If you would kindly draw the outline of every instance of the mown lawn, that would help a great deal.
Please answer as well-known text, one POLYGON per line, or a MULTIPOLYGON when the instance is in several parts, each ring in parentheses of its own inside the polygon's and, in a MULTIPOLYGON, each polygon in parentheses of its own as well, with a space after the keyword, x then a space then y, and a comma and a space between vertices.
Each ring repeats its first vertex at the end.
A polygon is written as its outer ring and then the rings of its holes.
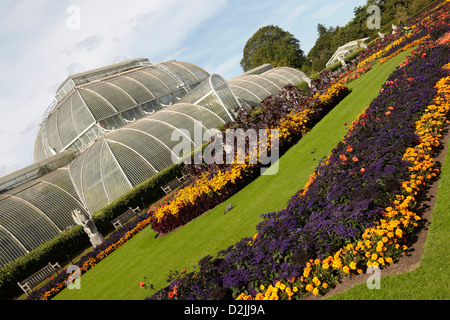
MULTIPOLYGON (((366 300, 373 299, 381 300, 385 299, 408 300, 428 300, 432 299, 443 300, 448 300, 450 297, 450 263, 448 258, 450 251, 450 235, 449 231, 450 223, 450 153, 447 152, 442 169, 435 205, 433 210, 429 229, 423 255, 418 268, 409 272, 381 277, 380 282, 380 289, 376 289, 370 290, 365 283, 356 286, 339 294, 334 295, 329 298, 335 300, 339 299, 351 300, 362 299, 366 300)), ((381 276, 384 274, 381 269, 381 276)))
POLYGON ((122 299, 129 300, 142 299, 153 293, 138 286, 144 277, 158 289, 167 285, 166 281, 170 270, 192 269, 200 259, 208 254, 214 255, 219 251, 237 242, 244 237, 253 236, 261 214, 282 209, 286 203, 307 181, 321 158, 326 157, 346 133, 351 122, 377 96, 381 86, 391 73, 404 59, 409 51, 403 53, 382 65, 376 65, 365 75, 349 84, 353 92, 347 97, 279 160, 279 169, 276 175, 261 176, 226 202, 172 233, 161 238, 155 238, 156 233, 148 227, 81 277, 81 289, 64 290, 53 299, 68 300, 88 299, 93 300, 122 299), (223 212, 225 206, 232 201, 234 208, 224 216, 223 212))

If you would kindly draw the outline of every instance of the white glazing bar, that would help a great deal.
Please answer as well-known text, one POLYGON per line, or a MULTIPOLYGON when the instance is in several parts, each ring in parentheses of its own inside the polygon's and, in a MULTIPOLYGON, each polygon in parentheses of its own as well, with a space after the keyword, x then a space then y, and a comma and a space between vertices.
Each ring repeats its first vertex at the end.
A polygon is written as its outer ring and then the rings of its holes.
POLYGON ((155 172, 159 172, 149 161, 138 152, 131 147, 123 143, 116 140, 110 139, 107 140, 118 144, 123 146, 124 147, 130 150, 144 160, 155 172))
POLYGON ((110 153, 116 164, 123 175, 125 179, 130 187, 130 188, 134 188, 133 187, 130 181, 120 165, 117 159, 111 149, 108 143, 107 142, 105 137, 103 135, 103 139, 105 139, 106 146, 107 146, 110 153))
POLYGON ((2 225, 0 225, 0 228, 4 230, 7 234, 11 236, 11 237, 19 246, 22 249, 27 253, 29 253, 29 252, 24 245, 18 238, 2 225))
POLYGON ((111 199, 107 191, 104 180, 103 175, 103 168, 102 164, 103 164, 102 158, 103 150, 105 143, 105 139, 103 139, 101 148, 100 149, 100 156, 99 154, 100 160, 100 176, 103 188, 107 198, 108 202, 108 204, 111 203, 111 199))
POLYGON ((29 202, 25 200, 14 195, 11 195, 10 197, 24 204, 43 217, 46 221, 50 223, 50 225, 54 227, 58 232, 62 232, 61 231, 57 225, 41 210, 29 202))

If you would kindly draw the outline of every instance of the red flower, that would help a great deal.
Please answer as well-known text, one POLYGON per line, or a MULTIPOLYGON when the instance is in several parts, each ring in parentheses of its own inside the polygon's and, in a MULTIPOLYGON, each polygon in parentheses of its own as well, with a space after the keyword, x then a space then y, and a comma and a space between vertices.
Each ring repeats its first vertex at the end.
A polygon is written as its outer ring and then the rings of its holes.
POLYGON ((348 158, 344 155, 340 155, 340 159, 343 161, 346 161, 347 159, 348 158))
POLYGON ((349 145, 348 144, 346 148, 347 152, 352 152, 353 150, 353 148, 349 145))
POLYGON ((406 80, 411 81, 414 79, 411 77, 410 77, 406 80))
POLYGON ((176 284, 173 288, 173 294, 176 295, 177 295, 177 288, 176 284))

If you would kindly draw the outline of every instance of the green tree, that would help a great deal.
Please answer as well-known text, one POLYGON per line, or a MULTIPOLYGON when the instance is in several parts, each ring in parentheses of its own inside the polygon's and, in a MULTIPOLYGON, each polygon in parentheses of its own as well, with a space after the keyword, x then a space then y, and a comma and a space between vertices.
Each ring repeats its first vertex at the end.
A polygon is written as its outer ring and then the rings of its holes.
POLYGON ((328 31, 328 30, 325 25, 319 23, 317 27, 317 32, 319 37, 321 37, 325 35, 328 31))
POLYGON ((274 67, 285 66, 299 69, 307 62, 303 52, 300 48, 300 42, 290 33, 277 26, 270 25, 260 28, 247 42, 243 51, 243 58, 240 64, 244 71, 247 71, 266 63, 271 63, 274 67))

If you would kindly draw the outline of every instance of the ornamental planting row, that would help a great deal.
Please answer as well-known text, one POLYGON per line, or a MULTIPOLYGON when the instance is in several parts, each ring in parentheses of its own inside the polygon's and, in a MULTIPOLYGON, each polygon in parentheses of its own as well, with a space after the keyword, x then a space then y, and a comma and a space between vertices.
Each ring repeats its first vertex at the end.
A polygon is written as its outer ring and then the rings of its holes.
POLYGON ((166 288, 155 293, 150 299, 167 299, 167 291, 176 286, 178 299, 213 299, 227 297, 260 297, 284 287, 281 297, 290 298, 295 292, 299 298, 308 292, 323 293, 333 286, 341 275, 360 271, 369 266, 383 266, 397 260, 405 248, 407 236, 417 224, 418 217, 411 210, 416 201, 417 188, 431 181, 437 173, 431 160, 439 133, 446 122, 445 118, 447 101, 437 106, 440 116, 434 115, 436 102, 447 99, 449 70, 444 67, 450 55, 448 43, 441 44, 449 25, 446 20, 446 29, 431 33, 424 46, 388 79, 377 97, 354 124, 348 135, 333 151, 329 158, 318 167, 306 190, 302 190, 292 198, 284 210, 265 214, 254 238, 246 238, 218 254, 216 258, 208 256, 199 262, 199 270, 177 278, 166 288), (434 119, 423 126, 437 125, 427 129, 437 133, 431 138, 422 132, 421 124, 428 116, 434 119), (290 283, 294 284, 286 294, 286 288, 290 283))
MULTIPOLYGON (((248 154, 245 163, 236 165, 230 164, 217 165, 216 163, 202 166, 202 171, 195 174, 196 178, 195 182, 179 191, 176 197, 166 205, 159 208, 153 212, 151 220, 151 227, 160 234, 164 234, 184 224, 221 203, 243 188, 247 183, 255 179, 258 175, 258 169, 262 166, 256 150, 249 150, 247 145, 248 154), (254 164, 248 161, 254 153, 258 163, 254 164)), ((316 93, 308 101, 296 86, 285 86, 277 97, 268 97, 259 107, 265 115, 270 114, 271 123, 266 123, 261 116, 260 121, 251 120, 251 125, 256 128, 261 127, 277 130, 279 137, 279 148, 285 150, 307 132, 310 127, 337 104, 349 92, 346 86, 340 83, 334 85, 321 94, 316 93)), ((248 119, 243 120, 244 114, 241 114, 236 123, 230 124, 223 129, 223 138, 225 143, 226 136, 225 131, 232 125, 241 128, 249 129, 250 124, 248 119)), ((270 143, 272 135, 268 136, 267 142, 268 150, 271 146, 270 143)))

